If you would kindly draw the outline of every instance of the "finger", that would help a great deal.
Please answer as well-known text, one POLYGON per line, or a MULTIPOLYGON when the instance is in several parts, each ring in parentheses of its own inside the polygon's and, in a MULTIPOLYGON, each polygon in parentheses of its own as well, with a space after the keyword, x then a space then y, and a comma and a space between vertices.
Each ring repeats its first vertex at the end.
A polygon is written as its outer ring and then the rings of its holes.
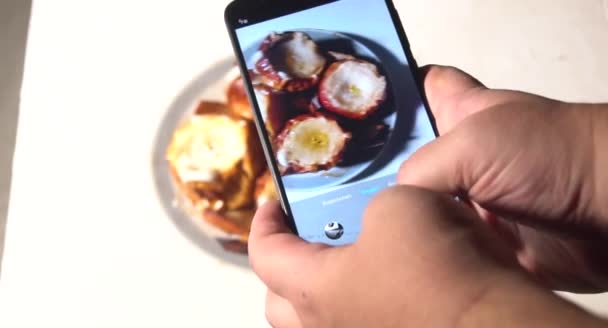
POLYGON ((462 225, 456 218, 472 216, 472 210, 458 203, 452 198, 442 194, 434 193, 424 189, 408 186, 397 186, 385 190, 371 201, 363 217, 363 227, 360 240, 377 243, 386 241, 387 245, 397 240, 402 241, 407 240, 411 242, 420 241, 424 243, 433 239, 437 236, 462 225), (367 240, 371 237, 375 240, 367 240))
POLYGON ((420 69, 424 84, 424 90, 432 112, 435 117, 440 134, 444 134, 452 130, 465 119, 476 113, 508 103, 519 102, 544 103, 552 100, 518 91, 498 90, 489 89, 471 75, 457 68, 446 66, 429 65, 420 69))
POLYGON ((265 313, 268 323, 274 328, 299 328, 302 326, 295 310, 291 303, 287 300, 268 290, 266 297, 265 313))
POLYGON ((463 94, 471 89, 485 88, 485 86, 479 81, 467 73, 457 68, 449 66, 432 65, 428 65, 420 68, 421 75, 424 82, 424 87, 431 107, 440 107, 441 101, 454 96, 463 94))
MULTIPOLYGON (((558 106, 558 102, 532 95, 513 91, 480 90, 478 94, 469 96, 460 103, 453 104, 454 116, 444 115, 443 132, 440 124, 441 116, 437 118, 442 136, 421 148, 416 153, 403 163, 399 173, 398 182, 402 184, 410 184, 440 192, 458 195, 462 191, 468 192, 472 201, 480 201, 475 198, 475 186, 493 181, 481 181, 483 177, 489 177, 489 170, 495 166, 497 156, 504 154, 497 150, 501 139, 496 135, 488 132, 503 129, 502 122, 510 117, 518 117, 518 112, 513 112, 516 108, 522 109, 553 105, 558 106), (465 111, 457 110, 461 106, 472 108, 465 111), (459 115, 464 115, 465 122, 458 121, 459 115), (446 133, 454 124, 460 125, 446 133), (472 117, 466 117, 469 113, 476 112, 472 117)), ((503 148, 510 143, 503 143, 503 148)), ((500 173, 494 172, 495 176, 500 173)))
POLYGON ((282 234, 293 234, 285 222, 285 216, 278 202, 269 202, 258 209, 254 218, 250 234, 250 238, 263 238, 269 235, 282 234))
MULTIPOLYGON (((412 266, 441 265, 436 261, 443 262, 447 258, 459 258, 478 268, 487 268, 501 266, 516 267, 512 249, 499 239, 496 233, 481 223, 474 210, 455 201, 452 197, 409 186, 398 186, 388 189, 380 194, 371 202, 364 215, 362 231, 358 243, 368 245, 373 244, 376 249, 393 249, 400 247, 398 253, 412 261, 412 266), (424 258, 424 262, 415 262, 417 258, 424 258), (414 252, 416 256, 407 256, 414 252), (477 254, 471 258, 467 256, 477 254)), ((379 252, 374 258, 367 260, 388 263, 396 260, 390 257, 396 252, 379 252)), ((409 274, 406 270, 402 274, 409 274)))
POLYGON ((478 214, 479 218, 494 230, 502 239, 510 244, 514 249, 520 246, 520 242, 509 225, 498 218, 496 214, 487 210, 474 201, 476 197, 474 187, 479 178, 478 172, 484 171, 479 164, 472 164, 468 162, 473 158, 472 148, 466 145, 461 135, 455 135, 451 133, 424 147, 403 164, 398 175, 399 184, 416 186, 442 193, 463 197, 471 203, 467 204, 478 214), (454 157, 450 154, 460 154, 454 157))
POLYGON ((456 196, 461 196, 463 192, 468 191, 463 172, 463 166, 468 156, 469 150, 464 143, 463 139, 447 134, 421 148, 402 164, 398 174, 397 180, 399 184, 406 185, 411 185, 431 190, 456 196))
POLYGON ((254 218, 249 239, 249 250, 250 262, 254 271, 269 288, 282 297, 288 298, 298 294, 307 286, 307 282, 313 275, 320 262, 318 258, 320 253, 326 246, 307 243, 291 232, 285 222, 285 217, 278 203, 271 202, 259 209, 254 218))
POLYGON ((595 293, 605 291, 608 285, 608 266, 608 255, 604 252, 597 252, 596 250, 602 248, 605 243, 600 240, 590 240, 570 238, 559 238, 556 234, 521 225, 517 225, 517 231, 523 243, 517 254, 520 265, 530 273, 539 281, 553 289, 578 293, 595 293))
POLYGON ((431 65, 421 68, 426 96, 432 111, 435 117, 441 134, 446 133, 467 117, 483 109, 482 105, 470 100, 476 95, 486 89, 484 85, 473 77, 463 71, 453 67, 431 65))
POLYGON ((464 184, 462 164, 474 157, 468 156, 470 150, 466 143, 467 139, 463 137, 458 138, 449 134, 455 127, 468 117, 485 109, 507 101, 506 92, 502 92, 489 90, 477 80, 468 74, 454 67, 436 66, 426 66, 421 69, 424 80, 425 91, 431 108, 435 117, 439 131, 442 137, 420 149, 403 164, 398 175, 398 183, 413 185, 439 192, 457 195, 463 190, 468 190, 464 184))

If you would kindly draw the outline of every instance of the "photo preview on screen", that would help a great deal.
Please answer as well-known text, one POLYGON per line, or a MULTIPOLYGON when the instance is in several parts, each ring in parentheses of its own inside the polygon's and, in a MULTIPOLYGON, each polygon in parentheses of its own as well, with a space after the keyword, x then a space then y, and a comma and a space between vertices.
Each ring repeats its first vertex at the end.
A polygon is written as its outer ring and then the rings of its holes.
POLYGON ((254 89, 255 99, 266 130, 273 156, 299 235, 309 241, 337 245, 349 244, 355 241, 361 228, 361 217, 369 201, 380 191, 396 183, 396 177, 401 164, 419 148, 436 138, 434 127, 412 72, 404 49, 386 2, 382 0, 341 0, 239 28, 235 31, 254 89))

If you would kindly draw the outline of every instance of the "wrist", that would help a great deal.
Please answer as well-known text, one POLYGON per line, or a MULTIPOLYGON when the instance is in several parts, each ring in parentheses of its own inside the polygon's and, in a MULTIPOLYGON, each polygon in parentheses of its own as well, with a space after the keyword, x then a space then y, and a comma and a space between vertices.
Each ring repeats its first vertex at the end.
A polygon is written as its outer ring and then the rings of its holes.
POLYGON ((558 326, 569 327, 583 326, 588 327, 605 327, 601 321, 574 305, 565 301, 550 291, 542 288, 534 283, 522 274, 508 272, 495 280, 493 285, 488 286, 483 291, 458 318, 454 327, 462 328, 489 327, 554 327, 558 326))

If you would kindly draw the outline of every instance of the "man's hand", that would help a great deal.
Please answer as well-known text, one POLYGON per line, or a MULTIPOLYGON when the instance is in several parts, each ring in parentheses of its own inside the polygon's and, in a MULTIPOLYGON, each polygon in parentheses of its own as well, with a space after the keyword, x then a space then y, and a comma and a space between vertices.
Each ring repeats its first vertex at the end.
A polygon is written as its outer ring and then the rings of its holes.
POLYGON ((600 171, 597 167, 606 157, 592 155, 603 132, 597 130, 595 120, 608 120, 606 115, 591 108, 586 109, 594 113, 580 115, 569 105, 523 93, 489 90, 469 76, 455 69, 434 67, 427 71, 425 82, 427 95, 443 137, 423 149, 404 165, 400 174, 400 183, 423 186, 427 190, 403 186, 386 190, 372 202, 364 215, 361 235, 354 245, 333 248, 305 242, 290 232, 278 204, 270 204, 259 210, 253 223, 249 247, 251 263, 255 271, 268 287, 267 316, 273 327, 425 327, 602 326, 599 321, 540 287, 530 277, 561 289, 592 291, 605 290, 608 285, 605 255, 606 202, 601 202, 608 194, 605 184, 594 183, 600 171), (476 211, 453 200, 449 195, 467 196, 473 201, 476 211), (508 219, 497 218, 492 212, 508 219))
POLYGON ((400 183, 414 185, 449 194, 465 195, 476 204, 480 214, 509 240, 522 266, 553 288, 572 291, 596 292, 608 290, 608 253, 601 251, 608 246, 608 188, 608 173, 604 172, 608 164, 601 144, 608 133, 608 109, 597 106, 567 104, 519 92, 490 90, 465 73, 453 68, 428 67, 425 76, 425 89, 442 137, 420 150, 402 166, 399 178, 400 183), (492 213, 503 217, 497 219, 492 213))
POLYGON ((545 326, 596 322, 575 307, 567 304, 549 292, 535 286, 518 268, 509 248, 484 225, 474 211, 446 196, 411 187, 400 186, 385 191, 372 202, 365 213, 362 232, 357 243, 350 246, 332 248, 316 244, 309 244, 291 233, 285 224, 283 214, 278 204, 270 204, 262 208, 255 217, 250 240, 250 256, 253 269, 269 288, 266 307, 267 317, 272 326, 278 328, 301 327, 440 327, 477 326, 482 327, 545 326))

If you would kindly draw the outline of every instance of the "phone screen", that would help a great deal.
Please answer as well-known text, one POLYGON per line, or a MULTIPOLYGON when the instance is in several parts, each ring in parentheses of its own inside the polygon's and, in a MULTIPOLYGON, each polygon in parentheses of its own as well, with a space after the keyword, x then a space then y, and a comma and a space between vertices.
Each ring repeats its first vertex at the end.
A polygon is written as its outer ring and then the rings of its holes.
POLYGON ((396 177, 402 163, 418 149, 436 138, 435 128, 418 86, 412 69, 416 64, 410 61, 408 46, 403 43, 386 0, 339 0, 298 11, 252 22, 247 16, 238 19, 234 35, 249 75, 249 83, 257 105, 258 122, 264 126, 264 141, 281 190, 283 203, 292 218, 298 234, 305 240, 333 245, 342 245, 354 242, 360 232, 363 213, 370 200, 383 189, 396 184, 396 177))

